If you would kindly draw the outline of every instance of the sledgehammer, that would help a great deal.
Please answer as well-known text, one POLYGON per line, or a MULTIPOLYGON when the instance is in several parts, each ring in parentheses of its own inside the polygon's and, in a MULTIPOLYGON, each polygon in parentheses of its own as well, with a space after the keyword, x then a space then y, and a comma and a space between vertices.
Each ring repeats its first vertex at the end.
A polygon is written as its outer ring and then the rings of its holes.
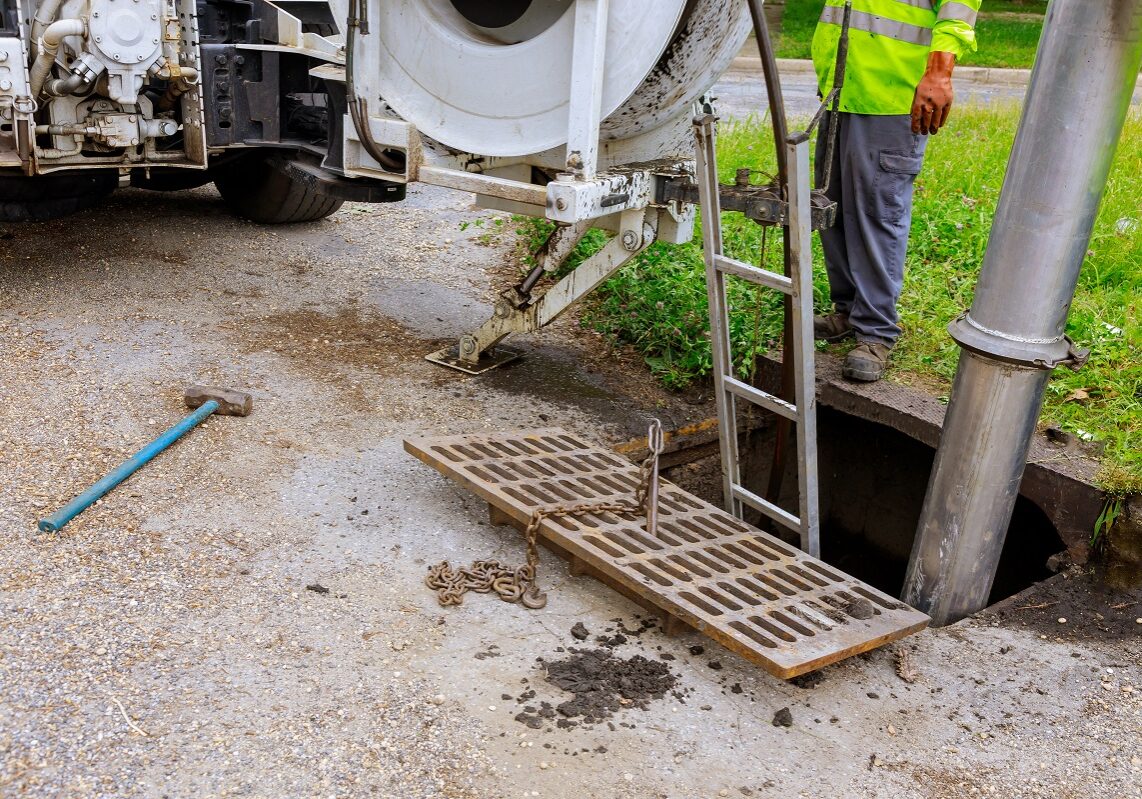
POLYGON ((197 409, 161 435, 56 512, 38 522, 38 529, 44 532, 55 532, 60 530, 76 516, 105 495, 150 461, 157 455, 212 414, 247 416, 251 410, 252 399, 249 394, 237 391, 199 386, 191 386, 183 393, 187 408, 197 409))

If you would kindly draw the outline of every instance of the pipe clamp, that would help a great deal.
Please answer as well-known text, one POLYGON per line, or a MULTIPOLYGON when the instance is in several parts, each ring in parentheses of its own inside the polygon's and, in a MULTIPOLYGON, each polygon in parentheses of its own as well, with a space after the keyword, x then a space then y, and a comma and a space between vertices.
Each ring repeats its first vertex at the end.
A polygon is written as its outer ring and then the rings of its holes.
POLYGON ((956 343, 963 348, 979 355, 1003 362, 1027 367, 1051 370, 1063 366, 1077 372, 1085 365, 1090 355, 1090 348, 1080 348, 1069 336, 1063 335, 1050 339, 1032 339, 1019 337, 984 327, 970 317, 970 312, 964 312, 948 325, 948 332, 956 343))

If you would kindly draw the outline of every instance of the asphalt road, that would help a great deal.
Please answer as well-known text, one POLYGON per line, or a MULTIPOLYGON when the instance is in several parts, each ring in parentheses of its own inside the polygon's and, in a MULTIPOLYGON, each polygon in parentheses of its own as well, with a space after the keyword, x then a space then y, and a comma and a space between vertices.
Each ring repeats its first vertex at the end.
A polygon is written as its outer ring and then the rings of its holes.
MULTIPOLYGON (((717 109, 724 117, 743 118, 753 114, 768 114, 768 104, 765 84, 759 60, 750 58, 738 58, 711 91, 717 101, 717 109)), ((974 71, 961 73, 955 80, 956 102, 969 105, 998 105, 1021 104, 1026 92, 1026 85, 1003 80, 982 80, 966 76, 980 74, 974 71)), ((783 69, 781 76, 783 96, 785 100, 787 113, 792 118, 805 118, 814 114, 819 106, 815 74, 798 64, 793 68, 783 69)), ((1142 91, 1136 91, 1133 100, 1134 105, 1142 104, 1142 91)))

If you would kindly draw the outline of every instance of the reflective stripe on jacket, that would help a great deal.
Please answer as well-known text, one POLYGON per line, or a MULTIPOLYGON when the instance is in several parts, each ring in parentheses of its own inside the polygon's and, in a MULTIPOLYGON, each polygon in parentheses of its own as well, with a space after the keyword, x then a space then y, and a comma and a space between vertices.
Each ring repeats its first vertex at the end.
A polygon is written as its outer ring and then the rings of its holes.
MULTIPOLYGON (((850 21, 848 58, 840 105, 841 111, 879 115, 909 114, 911 110, 916 87, 925 72, 929 52, 950 52, 957 56, 976 49, 974 25, 981 0, 854 0, 850 21)), ((822 95, 831 90, 844 10, 844 0, 826 0, 812 43, 812 56, 822 95)))

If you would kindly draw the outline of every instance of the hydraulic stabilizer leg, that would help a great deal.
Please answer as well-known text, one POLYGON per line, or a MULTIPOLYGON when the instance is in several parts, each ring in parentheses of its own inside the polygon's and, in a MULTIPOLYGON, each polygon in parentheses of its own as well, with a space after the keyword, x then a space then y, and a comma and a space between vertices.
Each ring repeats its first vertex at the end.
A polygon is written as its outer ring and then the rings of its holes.
POLYGON ((618 233, 597 253, 583 262, 536 300, 530 301, 530 290, 544 271, 554 271, 564 262, 586 231, 586 225, 575 225, 557 229, 559 236, 556 240, 549 238, 537 267, 523 283, 506 291, 495 304, 492 317, 478 329, 461 337, 457 345, 426 356, 429 361, 471 374, 479 374, 516 359, 521 353, 497 346, 510 334, 533 332, 552 322, 653 243, 656 238, 658 214, 654 210, 638 209, 621 213, 618 233), (545 269, 545 263, 555 264, 551 269, 545 269))

